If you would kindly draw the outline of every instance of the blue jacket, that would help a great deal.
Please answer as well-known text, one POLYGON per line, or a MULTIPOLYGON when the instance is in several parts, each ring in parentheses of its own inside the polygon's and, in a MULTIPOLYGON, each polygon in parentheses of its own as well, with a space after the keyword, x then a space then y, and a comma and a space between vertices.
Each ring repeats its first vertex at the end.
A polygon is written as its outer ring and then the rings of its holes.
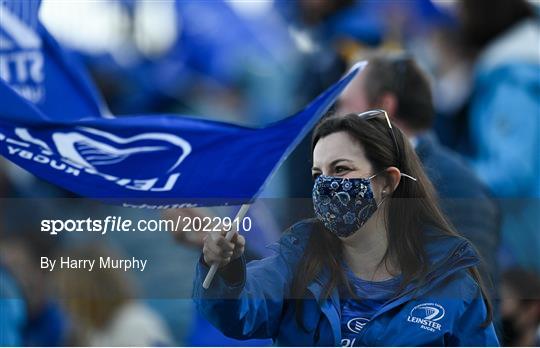
MULTIPOLYGON (((250 262, 247 267, 243 258, 237 259, 218 272, 210 288, 206 290, 201 285, 209 269, 200 259, 197 266, 193 292, 193 298, 198 310, 214 325, 226 335, 239 339, 256 338, 273 338, 278 345, 293 346, 341 346, 340 300, 338 289, 334 290, 330 298, 317 303, 328 275, 324 271, 308 287, 309 298, 305 299, 302 318, 306 331, 298 326, 295 318, 294 303, 289 294, 294 269, 303 252, 314 226, 313 220, 306 220, 295 225, 276 243, 271 246, 275 253, 264 259, 250 262), (233 283, 225 279, 224 272, 232 271, 241 276, 233 283)), ((478 260, 468 241, 459 237, 433 237, 426 247, 432 267, 425 286, 417 287, 411 284, 398 296, 383 306, 362 329, 355 344, 374 346, 417 346, 424 345, 435 346, 452 345, 497 346, 499 343, 492 324, 483 329, 480 325, 486 317, 486 309, 478 286, 465 269, 476 264, 478 260)))
POLYGON ((528 268, 540 273, 540 234, 538 230, 540 203, 540 52, 538 48, 538 33, 540 29, 540 19, 536 17, 517 24, 488 46, 481 55, 476 67, 473 93, 469 112, 470 132, 473 148, 469 156, 472 167, 499 200, 502 213, 502 245, 514 260, 504 260, 507 264, 502 267, 517 266, 528 268))
POLYGON ((538 48, 538 32, 540 28, 540 17, 519 22, 492 43, 482 52, 475 67, 474 86, 469 114, 470 119, 471 139, 473 143, 472 153, 469 154, 473 168, 497 197, 512 198, 540 198, 540 101, 540 52, 538 48))

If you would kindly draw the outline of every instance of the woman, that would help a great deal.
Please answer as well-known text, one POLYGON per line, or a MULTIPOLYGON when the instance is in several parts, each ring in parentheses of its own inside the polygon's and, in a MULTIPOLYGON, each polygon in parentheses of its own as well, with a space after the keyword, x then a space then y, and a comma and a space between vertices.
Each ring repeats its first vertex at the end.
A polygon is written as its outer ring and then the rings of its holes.
POLYGON ((221 234, 213 234, 206 238, 194 285, 194 300, 198 308, 212 323, 226 334, 238 338, 271 337, 280 345, 322 346, 469 345, 499 345, 491 321, 491 308, 479 279, 476 267, 479 258, 470 243, 455 233, 446 221, 435 201, 433 190, 414 152, 402 132, 392 126, 384 110, 373 110, 365 113, 326 118, 315 129, 312 142, 314 187, 313 202, 317 219, 300 222, 291 228, 274 247, 275 255, 246 265, 243 256, 244 238, 238 234, 228 243, 221 234), (201 284, 212 262, 219 262, 221 267, 209 289, 205 290, 201 284))

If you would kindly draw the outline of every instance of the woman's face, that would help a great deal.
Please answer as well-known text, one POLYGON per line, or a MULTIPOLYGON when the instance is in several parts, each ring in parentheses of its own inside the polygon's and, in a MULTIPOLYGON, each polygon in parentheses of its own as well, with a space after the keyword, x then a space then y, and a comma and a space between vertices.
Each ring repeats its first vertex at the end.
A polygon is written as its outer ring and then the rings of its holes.
MULTIPOLYGON (((317 143, 313 152, 313 161, 312 174, 314 179, 321 175, 344 178, 367 178, 375 174, 374 169, 366 157, 363 147, 346 132, 336 132, 320 139, 317 143)), ((371 185, 376 202, 381 202, 382 194, 382 187, 384 180, 379 176, 371 180, 371 185)), ((356 233, 346 237, 339 237, 343 240, 354 240, 356 233)))
POLYGON ((312 175, 314 179, 320 175, 348 178, 365 178, 374 174, 371 163, 366 158, 363 147, 346 132, 336 132, 320 139, 315 146, 313 153, 313 160, 312 175))

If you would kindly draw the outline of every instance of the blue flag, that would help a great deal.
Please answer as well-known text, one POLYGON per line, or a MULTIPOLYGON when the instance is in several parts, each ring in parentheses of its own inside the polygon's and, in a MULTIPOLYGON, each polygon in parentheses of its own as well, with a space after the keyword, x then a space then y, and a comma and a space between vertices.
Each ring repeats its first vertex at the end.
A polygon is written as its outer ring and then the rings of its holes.
POLYGON ((255 197, 271 174, 329 108, 343 89, 361 67, 357 67, 298 114, 264 128, 256 129, 176 115, 153 115, 103 118, 104 108, 98 93, 86 77, 85 72, 69 54, 58 45, 37 19, 40 0, 0 2, 0 120, 0 153, 8 159, 39 177, 82 196, 100 199, 115 203, 157 205, 165 207, 223 205, 249 202, 255 197))
POLYGON ((101 116, 107 112, 103 102, 99 94, 74 55, 62 48, 48 32, 38 19, 40 0, 2 0, 0 4, 0 79, 32 103, 43 112, 54 116, 55 120, 66 120, 92 116, 101 116))
POLYGON ((172 115, 129 116, 118 118, 88 117, 69 120, 56 118, 41 111, 18 94, 4 83, 0 83, 0 153, 12 162, 44 179, 82 196, 100 199, 109 202, 133 205, 173 207, 224 205, 250 202, 255 197, 271 174, 332 105, 340 93, 363 65, 354 68, 342 79, 324 92, 303 110, 295 115, 263 128, 255 129, 219 122, 172 115))

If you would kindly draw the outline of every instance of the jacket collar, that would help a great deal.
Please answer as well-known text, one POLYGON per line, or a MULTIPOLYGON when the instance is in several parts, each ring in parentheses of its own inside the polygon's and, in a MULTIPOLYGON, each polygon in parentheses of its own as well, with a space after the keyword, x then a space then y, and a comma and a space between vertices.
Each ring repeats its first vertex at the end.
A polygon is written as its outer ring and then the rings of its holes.
POLYGON ((509 29, 488 45, 477 59, 476 70, 478 74, 484 73, 511 62, 516 62, 527 63, 537 65, 540 58, 540 54, 538 50, 538 31, 540 27, 537 17, 529 19, 522 20, 509 29))
MULTIPOLYGON (((470 267, 476 265, 479 261, 478 255, 474 248, 468 240, 460 236, 444 235, 433 230, 428 229, 424 234, 426 241, 425 246, 428 261, 431 266, 428 276, 432 281, 442 277, 447 273, 451 271, 455 268, 470 267)), ((328 269, 324 269, 314 280, 311 285, 315 295, 320 296, 324 285, 330 278, 328 269)), ((335 300, 339 300, 339 296, 335 296, 335 300)))
MULTIPOLYGON (((460 236, 446 235, 434 229, 429 229, 424 230, 425 248, 429 264, 431 265, 427 276, 431 281, 423 287, 429 287, 430 283, 437 280, 446 278, 449 272, 453 272, 456 268, 470 267, 476 265, 479 261, 478 255, 474 248, 468 240, 460 236)), ((287 237, 288 241, 296 250, 294 254, 299 255, 307 245, 307 241, 315 223, 316 219, 310 219, 302 222, 295 227, 287 237)), ((324 269, 314 280, 308 288, 319 299, 324 286, 330 278, 329 270, 324 269)), ((339 296, 336 290, 331 297, 332 301, 339 305, 339 296)), ((426 141, 437 141, 428 136, 426 141)))

